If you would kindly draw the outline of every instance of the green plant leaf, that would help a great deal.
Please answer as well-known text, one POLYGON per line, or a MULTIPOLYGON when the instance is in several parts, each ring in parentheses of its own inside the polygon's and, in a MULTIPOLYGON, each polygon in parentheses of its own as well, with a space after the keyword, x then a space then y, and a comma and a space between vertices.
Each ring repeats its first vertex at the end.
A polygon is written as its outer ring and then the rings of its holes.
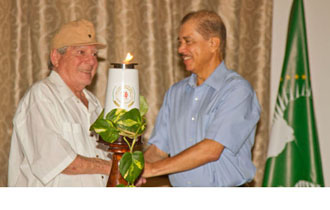
POLYGON ((89 130, 92 131, 94 131, 93 127, 96 121, 104 118, 103 114, 104 116, 104 108, 98 117, 92 125, 91 125, 89 130))
POLYGON ((104 108, 98 117, 97 120, 99 119, 103 119, 104 117, 104 108))
POLYGON ((115 123, 126 113, 126 110, 124 109, 115 109, 111 110, 106 116, 106 120, 107 119, 115 123))
POLYGON ((136 132, 137 137, 138 136, 142 135, 146 128, 146 121, 143 121, 139 128, 136 132))
POLYGON ((122 120, 118 121, 118 124, 128 127, 134 126, 138 124, 140 122, 135 121, 131 119, 124 119, 126 120, 122 120))
POLYGON ((140 112, 141 116, 143 116, 147 113, 148 109, 148 105, 146 100, 144 96, 140 95, 139 101, 140 105, 140 112))
POLYGON ((133 153, 129 152, 126 152, 122 157, 120 161, 119 169, 122 176, 128 183, 134 183, 141 173, 144 167, 144 157, 142 152, 140 151, 134 151, 133 153))
POLYGON ((108 142, 112 143, 118 139, 119 137, 119 131, 116 129, 111 121, 104 119, 97 119, 92 125, 89 129, 93 130, 101 136, 103 140, 108 142))
POLYGON ((135 109, 132 109, 127 112, 123 115, 122 115, 121 119, 131 119, 139 122, 141 121, 141 117, 140 112, 137 108, 133 108, 135 109))
POLYGON ((107 114, 105 118, 108 120, 109 120, 113 121, 115 118, 115 114, 117 110, 118 109, 114 109, 112 110, 107 114))
POLYGON ((117 126, 121 131, 125 131, 125 130, 130 132, 137 133, 142 124, 142 121, 139 110, 135 108, 134 108, 122 115, 118 121, 117 122, 117 126))

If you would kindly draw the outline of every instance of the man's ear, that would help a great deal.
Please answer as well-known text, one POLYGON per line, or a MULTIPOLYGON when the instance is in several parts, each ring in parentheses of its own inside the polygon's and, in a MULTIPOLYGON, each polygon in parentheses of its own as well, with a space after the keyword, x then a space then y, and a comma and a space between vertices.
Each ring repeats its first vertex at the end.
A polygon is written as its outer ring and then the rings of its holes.
POLYGON ((210 41, 209 44, 210 42, 210 46, 212 50, 212 51, 216 51, 219 50, 220 46, 220 38, 216 37, 211 37, 209 41, 210 41))
POLYGON ((55 49, 53 49, 50 54, 50 58, 53 65, 53 66, 57 68, 59 64, 59 61, 61 57, 61 54, 55 49))

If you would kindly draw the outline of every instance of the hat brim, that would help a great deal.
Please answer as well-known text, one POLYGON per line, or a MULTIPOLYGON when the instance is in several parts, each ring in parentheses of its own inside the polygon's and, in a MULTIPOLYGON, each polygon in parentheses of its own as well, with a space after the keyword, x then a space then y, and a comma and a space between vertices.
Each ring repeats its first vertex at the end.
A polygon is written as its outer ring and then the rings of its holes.
POLYGON ((52 49, 58 49, 63 47, 67 47, 74 46, 72 47, 79 46, 86 46, 95 45, 97 49, 101 49, 106 48, 106 45, 101 43, 95 42, 89 42, 87 43, 78 43, 65 45, 54 48, 52 49))

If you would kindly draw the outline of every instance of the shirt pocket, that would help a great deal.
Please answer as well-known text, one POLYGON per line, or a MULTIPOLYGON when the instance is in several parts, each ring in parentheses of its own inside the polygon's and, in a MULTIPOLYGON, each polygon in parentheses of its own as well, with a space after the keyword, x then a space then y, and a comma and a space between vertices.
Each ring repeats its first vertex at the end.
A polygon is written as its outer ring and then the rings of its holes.
POLYGON ((78 154, 86 156, 90 156, 91 155, 91 151, 92 145, 90 145, 91 143, 87 137, 87 134, 84 133, 88 131, 85 131, 81 125, 77 123, 72 123, 67 122, 63 123, 63 128, 64 138, 70 143, 72 147, 78 154))

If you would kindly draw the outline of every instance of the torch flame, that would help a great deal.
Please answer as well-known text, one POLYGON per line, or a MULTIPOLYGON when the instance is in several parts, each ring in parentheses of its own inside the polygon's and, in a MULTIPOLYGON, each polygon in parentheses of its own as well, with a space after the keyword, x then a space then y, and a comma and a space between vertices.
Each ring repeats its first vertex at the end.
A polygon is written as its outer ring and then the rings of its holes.
POLYGON ((124 64, 129 64, 129 62, 133 59, 133 55, 132 55, 129 53, 128 53, 124 61, 123 60, 124 64))

